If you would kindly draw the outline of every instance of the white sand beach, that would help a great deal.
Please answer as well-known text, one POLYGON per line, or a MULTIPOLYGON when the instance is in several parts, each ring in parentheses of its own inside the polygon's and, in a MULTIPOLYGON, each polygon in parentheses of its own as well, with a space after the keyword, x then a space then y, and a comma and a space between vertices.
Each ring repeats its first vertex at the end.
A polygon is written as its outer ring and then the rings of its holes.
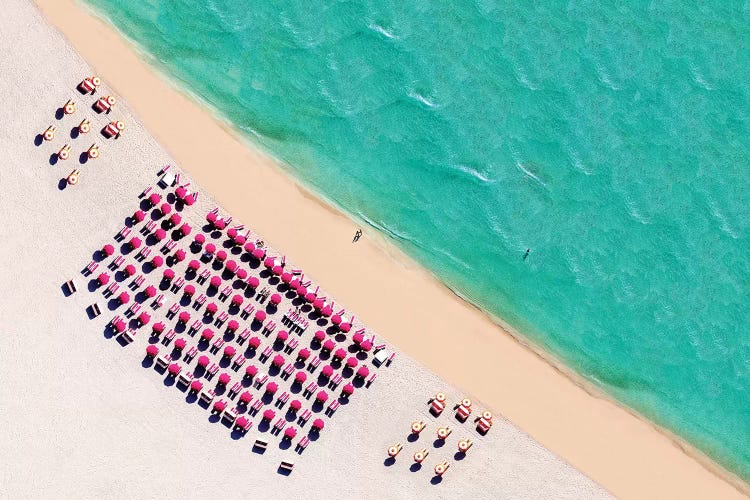
MULTIPOLYGON (((0 205, 6 218, 0 248, 7 263, 0 271, 0 279, 9 286, 1 304, 0 422, 6 430, 0 438, 0 452, 8 460, 0 470, 0 493, 7 498, 84 497, 221 496, 279 498, 303 491, 309 499, 354 495, 367 498, 461 497, 486 498, 605 498, 611 495, 632 498, 732 498, 744 495, 653 426, 608 401, 591 394, 439 284, 372 233, 352 246, 353 222, 318 201, 284 175, 271 159, 241 143, 200 107, 160 79, 115 32, 70 1, 39 1, 43 13, 70 41, 50 27, 30 0, 7 0, 0 85, 6 98, 0 142, 8 158, 0 174, 0 205), (356 392, 301 455, 280 448, 275 436, 265 455, 252 452, 252 441, 261 433, 255 427, 242 439, 232 439, 228 427, 208 420, 210 415, 153 369, 141 366, 148 334, 143 330, 127 348, 102 333, 112 315, 99 291, 89 292, 81 270, 92 258, 92 252, 111 240, 138 205, 138 193, 157 180, 156 172, 166 164, 179 165, 201 194, 199 203, 183 212, 185 219, 200 227, 207 210, 219 206, 275 247, 399 354, 391 366, 379 368, 376 382, 356 392), (104 78, 103 94, 112 93, 120 99, 112 118, 126 121, 126 131, 118 141, 97 137, 102 157, 82 165, 81 183, 61 189, 63 179, 108 119, 89 109, 95 97, 79 95, 74 86, 91 73, 104 78), (442 389, 451 402, 470 395, 478 409, 491 408, 497 419, 488 436, 479 437, 470 424, 451 423, 455 433, 443 448, 433 446, 437 421, 427 413, 427 399, 442 389), (430 425, 418 442, 407 442, 409 423, 421 417, 430 425), (85 115, 95 124, 90 137, 70 138, 70 131, 85 115), (456 440, 466 434, 476 442, 463 461, 454 458, 456 440), (411 471, 411 454, 422 446, 432 450, 423 470, 411 471), (442 482, 432 483, 431 465, 445 458, 453 463, 442 482), (71 97, 80 104, 77 114, 57 120, 54 112, 71 97), (394 465, 385 465, 386 448, 398 440, 406 446, 394 465), (59 128, 56 140, 36 145, 35 137, 53 123, 59 128), (74 149, 70 160, 53 162, 52 155, 67 141, 74 149), (289 477, 276 473, 280 459, 297 462, 289 477), (96 300, 105 312, 91 321, 84 309, 96 300), (73 277, 80 291, 66 298, 60 286, 73 277), (356 280, 344 269, 357 269, 356 280)), ((439 422, 452 421, 447 411, 439 422)))

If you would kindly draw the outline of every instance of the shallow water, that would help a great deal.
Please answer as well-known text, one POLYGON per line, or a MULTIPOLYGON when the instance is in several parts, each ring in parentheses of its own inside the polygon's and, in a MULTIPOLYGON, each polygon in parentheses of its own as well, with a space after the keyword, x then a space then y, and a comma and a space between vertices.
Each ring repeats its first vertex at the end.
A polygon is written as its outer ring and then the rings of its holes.
POLYGON ((750 478, 750 346, 748 298, 750 265, 744 255, 749 241, 750 193, 748 118, 750 111, 750 17, 743 3, 632 2, 616 7, 576 1, 535 4, 478 0, 396 2, 392 0, 245 2, 225 0, 147 1, 87 0, 161 67, 256 142, 286 162, 292 173, 332 202, 379 229, 468 300, 502 318, 616 398, 688 440, 745 479, 750 478))

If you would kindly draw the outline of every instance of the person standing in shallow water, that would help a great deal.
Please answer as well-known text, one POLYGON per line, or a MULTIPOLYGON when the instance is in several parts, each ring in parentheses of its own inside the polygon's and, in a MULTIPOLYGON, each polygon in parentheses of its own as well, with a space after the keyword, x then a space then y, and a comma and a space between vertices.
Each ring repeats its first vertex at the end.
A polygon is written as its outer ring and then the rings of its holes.
POLYGON ((527 248, 525 253, 523 257, 524 262, 525 261, 529 255, 530 254, 530 250, 531 249, 527 248))
POLYGON ((357 229, 354 235, 353 240, 352 242, 355 243, 360 239, 362 235, 362 231, 361 229, 357 229))

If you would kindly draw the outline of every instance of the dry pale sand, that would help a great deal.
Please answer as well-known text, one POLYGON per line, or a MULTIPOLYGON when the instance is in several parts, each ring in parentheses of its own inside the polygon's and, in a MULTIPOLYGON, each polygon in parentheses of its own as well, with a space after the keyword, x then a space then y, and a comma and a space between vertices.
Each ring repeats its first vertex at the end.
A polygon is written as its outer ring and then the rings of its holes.
POLYGON ((329 433, 307 450, 292 477, 280 481, 270 465, 249 453, 249 440, 231 441, 223 427, 206 423, 206 413, 180 401, 185 395, 163 385, 155 372, 140 368, 141 347, 123 349, 101 335, 103 321, 88 322, 81 309, 91 300, 86 291, 64 301, 58 286, 90 259, 92 249, 111 237, 158 166, 174 158, 206 190, 217 195, 223 207, 287 253, 370 327, 443 377, 470 392, 617 496, 636 498, 732 498, 742 494, 690 456, 657 429, 610 402, 591 395, 370 233, 357 246, 350 243, 354 225, 346 217, 324 206, 289 179, 264 155, 242 144, 195 103, 163 82, 116 33, 69 0, 38 1, 44 13, 117 93, 122 96, 171 157, 122 109, 130 127, 122 140, 108 143, 98 164, 84 167, 84 184, 59 192, 56 185, 71 166, 49 165, 50 146, 34 147, 33 136, 54 121, 53 110, 75 94, 71 87, 80 80, 84 66, 71 49, 45 26, 27 0, 7 1, 0 84, 6 98, 0 140, 6 152, 5 168, 0 171, 0 206, 12 224, 4 223, 0 249, 8 264, 0 272, 7 289, 2 304, 0 419, 7 431, 0 440, 0 452, 8 461, 0 471, 0 492, 12 497, 58 495, 198 496, 214 492, 235 497, 251 492, 276 496, 323 482, 329 494, 370 492, 370 496, 454 496, 460 487, 489 487, 471 492, 476 497, 579 497, 603 495, 595 485, 509 425, 499 425, 466 464, 451 470, 454 479, 435 487, 404 466, 384 467, 380 451, 414 415, 425 410, 421 400, 442 383, 403 356, 368 392, 337 415, 329 433), (368 412, 368 401, 384 409, 368 412))

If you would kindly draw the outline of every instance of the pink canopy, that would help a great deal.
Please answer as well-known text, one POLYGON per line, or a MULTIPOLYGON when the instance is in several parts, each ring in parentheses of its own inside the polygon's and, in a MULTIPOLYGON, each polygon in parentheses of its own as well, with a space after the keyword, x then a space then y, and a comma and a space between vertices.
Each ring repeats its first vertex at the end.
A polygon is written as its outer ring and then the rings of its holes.
POLYGON ((195 243, 201 245, 205 243, 205 235, 202 233, 197 233, 194 238, 195 243))
POLYGON ((336 346, 335 342, 331 339, 327 339, 323 344, 323 349, 327 351, 332 351, 336 346))
POLYGON ((163 277, 167 280, 171 280, 170 281, 174 278, 175 274, 174 270, 170 268, 166 268, 163 273, 163 277))
POLYGON ((115 251, 114 246, 110 244, 105 244, 102 250, 107 256, 109 256, 113 255, 114 251, 115 251))
POLYGON ((241 246, 246 242, 246 240, 245 236, 239 234, 233 237, 234 244, 241 246))
POLYGON ((228 358, 232 358, 236 353, 236 349, 233 345, 229 345, 224 348, 224 356, 228 358))
POLYGON ((242 415, 237 418, 236 422, 236 426, 240 428, 244 428, 248 423, 249 422, 248 418, 243 415, 242 415))
POLYGON ((292 274, 287 272, 283 272, 281 276, 281 281, 288 284, 289 283, 292 281, 292 274))
POLYGON ((218 400, 220 401, 215 402, 213 406, 215 411, 219 412, 223 412, 226 408, 227 404, 225 400, 218 400))
POLYGON ((262 322, 265 320, 267 315, 266 315, 265 311, 259 310, 257 310, 254 316, 256 321, 262 322))
POLYGON ((320 310, 324 306, 325 302, 323 299, 319 298, 315 298, 313 301, 313 307, 316 309, 320 310))
POLYGON ((201 337, 207 341, 209 341, 213 338, 214 334, 214 333, 211 329, 207 328, 205 328, 201 334, 201 337))
POLYGON ((352 395, 354 391, 354 387, 351 383, 347 383, 343 388, 342 390, 343 394, 347 396, 351 396, 352 395))
POLYGON ((162 198, 158 193, 153 193, 149 196, 149 200, 152 205, 156 205, 160 203, 162 198))
POLYGON ((340 360, 345 358, 347 353, 345 349, 341 348, 339 348, 334 352, 333 357, 340 360))
POLYGON ((290 409, 295 412, 301 409, 302 405, 302 404, 299 400, 295 399, 290 402, 290 409))
POLYGON ((312 424, 315 429, 320 430, 324 429, 325 425, 323 420, 319 418, 318 418, 314 420, 313 424, 312 424))
POLYGON ((207 221, 212 223, 216 221, 218 216, 217 215, 215 211, 211 211, 207 213, 206 218, 207 221))
POLYGON ((263 419, 266 420, 271 420, 275 417, 275 413, 274 411, 270 409, 266 409, 263 414, 263 419))
POLYGON ((263 258, 265 255, 265 250, 262 248, 255 248, 252 253, 252 254, 255 258, 259 260, 263 258))
POLYGON ((246 369, 245 374, 250 377, 254 377, 258 373, 258 369, 257 367, 253 365, 249 365, 246 369))
POLYGON ((372 342, 368 340, 369 341, 366 341, 362 342, 361 347, 363 351, 368 352, 372 349, 372 342))
POLYGON ((197 260, 194 259, 190 261, 188 265, 188 268, 194 271, 197 271, 200 267, 200 262, 197 260))
POLYGON ((251 348, 256 349, 261 345, 261 341, 258 336, 254 336, 249 339, 248 343, 251 348))
POLYGON ((184 290, 184 294, 190 296, 191 296, 195 293, 195 289, 194 285, 190 284, 189 284, 185 286, 184 290))
POLYGON ((210 361, 207 355, 201 355, 198 359, 197 364, 203 368, 207 367, 210 361))
POLYGON ((222 281, 220 277, 215 275, 211 277, 210 282, 210 286, 216 288, 220 287, 222 283, 222 281))
POLYGON ((246 279, 248 275, 248 272, 243 268, 239 268, 236 273, 237 277, 242 280, 246 279))
MULTIPOLYGON (((317 300, 317 296, 314 292, 309 292, 304 295, 306 301, 310 303, 312 303, 316 301, 317 300)), ((298 291, 299 294, 299 291, 305 287, 301 287, 298 291)))
POLYGON ((283 267, 279 265, 275 266, 272 269, 273 274, 277 275, 278 276, 282 274, 283 272, 283 267))
POLYGON ((364 339, 364 335, 360 332, 357 332, 353 334, 352 339, 354 343, 359 345, 363 340, 364 339))
POLYGON ((189 206, 191 206, 197 201, 198 193, 191 193, 191 194, 185 197, 184 202, 189 206))
POLYGON ((306 381, 307 377, 306 373, 305 372, 300 370, 295 375, 295 382, 300 383, 300 384, 306 381))
POLYGON ((143 325, 147 324, 151 321, 151 316, 146 312, 142 312, 138 317, 138 321, 143 325))
POLYGON ((118 320, 114 325, 115 329, 120 333, 124 332, 127 326, 125 321, 123 320, 118 320))
POLYGON ((276 293, 273 293, 270 298, 270 302, 274 305, 279 305, 282 299, 280 294, 276 293))
POLYGON ((328 393, 325 391, 321 391, 317 393, 316 397, 316 401, 318 401, 322 403, 326 402, 328 399, 328 393))
POLYGON ((358 365, 358 361, 355 357, 351 356, 347 359, 346 364, 347 366, 351 368, 353 368, 357 366, 358 365))
POLYGON ((326 337, 325 332, 324 332, 321 330, 317 330, 314 335, 315 340, 320 341, 322 342, 325 338, 326 337))
POLYGON ((170 213, 172 209, 171 205, 168 203, 162 203, 159 208, 160 212, 164 215, 166 215, 170 213))
POLYGON ((216 303, 212 302, 206 306, 206 312, 209 314, 214 314, 218 311, 218 307, 216 303))
POLYGON ((331 317, 331 322, 335 325, 340 325, 342 321, 342 319, 340 315, 336 314, 331 317))
POLYGON ((158 322, 152 325, 152 330, 157 333, 162 333, 165 327, 165 324, 162 322, 158 322))
POLYGON ((299 297, 302 297, 309 301, 314 300, 314 294, 312 294, 313 298, 310 300, 308 300, 308 291, 306 287, 300 284, 299 286, 295 288, 296 291, 299 297))
POLYGON ((274 366, 280 367, 284 365, 285 361, 285 360, 284 356, 278 354, 274 357, 272 362, 274 366))
POLYGON ((155 231, 154 235, 157 240, 160 241, 164 240, 166 237, 166 231, 160 228, 155 231))
POLYGON ((310 349, 304 348, 298 353, 298 357, 303 360, 307 360, 309 357, 311 353, 310 349))
POLYGON ((232 332, 237 330, 239 326, 239 323, 235 320, 233 319, 228 322, 227 330, 232 331, 232 332))
POLYGON ((152 344, 151 344, 147 346, 146 351, 147 355, 150 357, 154 357, 158 354, 159 350, 157 346, 152 344))
POLYGON ((177 188, 176 187, 175 194, 177 198, 182 200, 187 194, 187 190, 185 187, 181 186, 177 188))
POLYGON ((250 276, 247 280, 248 285, 252 288, 255 289, 259 286, 260 282, 258 278, 254 276, 250 276))
POLYGON ((232 299, 232 303, 237 306, 239 306, 243 303, 244 299, 241 295, 237 294, 235 294, 232 299))
POLYGON ((226 270, 232 273, 236 272, 236 271, 238 267, 237 262, 231 259, 226 262, 225 266, 226 270))
POLYGON ((129 264, 125 267, 125 271, 128 276, 132 276, 136 273, 136 269, 134 265, 130 264, 129 264))
POLYGON ((214 227, 217 229, 222 230, 226 227, 226 221, 223 219, 217 219, 214 223, 214 227))
POLYGON ((145 218, 145 212, 142 211, 142 210, 138 210, 134 213, 133 218, 138 222, 142 222, 145 218))
POLYGON ((297 436, 297 431, 295 427, 287 427, 284 432, 284 437, 287 439, 292 439, 297 436))
POLYGON ((227 255, 226 251, 222 250, 219 250, 216 255, 216 259, 221 262, 223 262, 226 260, 227 256, 227 255))
POLYGON ((340 330, 344 333, 348 333, 351 329, 352 328, 352 324, 350 323, 342 323, 339 327, 340 330))
POLYGON ((146 295, 151 298, 152 298, 156 295, 157 291, 156 287, 152 285, 149 285, 145 290, 146 295))
POLYGON ((272 268, 275 264, 275 260, 274 258, 269 256, 270 257, 265 258, 264 262, 264 266, 268 268, 272 268))
POLYGON ((130 301, 130 297, 128 293, 126 292, 122 292, 118 297, 119 302, 122 304, 126 304, 130 301))
POLYGON ((182 235, 185 236, 189 235, 192 231, 192 227, 187 223, 183 223, 180 227, 179 229, 182 235))
POLYGON ((178 317, 178 321, 181 323, 186 323, 190 320, 191 316, 187 311, 181 311, 178 317))
MULTIPOLYGON (((292 289, 297 290, 300 286, 301 284, 299 279, 295 278, 289 282, 289 287, 292 289)), ((283 275, 282 278, 283 280, 283 275)))
POLYGON ((357 377, 362 378, 366 378, 369 374, 370 373, 368 367, 363 365, 357 370, 357 377))
POLYGON ((213 254, 215 252, 216 248, 214 244, 212 243, 208 243, 205 247, 205 252, 209 254, 213 254))
POLYGON ((134 249, 136 249, 140 247, 142 243, 141 239, 137 237, 133 237, 130 241, 130 246, 134 249))
POLYGON ((199 392, 203 387, 203 383, 199 380, 193 380, 190 385, 190 387, 191 391, 195 392, 199 392))
POLYGON ((102 286, 106 285, 109 282, 110 278, 109 274, 105 273, 100 273, 97 279, 99 284, 102 286))
POLYGON ((180 262, 184 260, 186 256, 186 252, 182 249, 178 249, 175 253, 174 256, 177 261, 180 262))
POLYGON ((267 384, 266 388, 266 392, 270 394, 274 394, 277 392, 278 388, 278 384, 275 382, 271 382, 267 384))
POLYGON ((253 400, 253 396, 251 392, 249 391, 244 391, 240 396, 240 401, 243 403, 248 404, 253 400))
POLYGON ((176 226, 182 222, 182 217, 177 213, 173 213, 170 217, 170 223, 174 226, 176 226))
POLYGON ((253 242, 246 242, 243 248, 247 253, 251 253, 252 254, 255 249, 255 246, 253 242))
POLYGON ((187 344, 186 339, 182 338, 178 338, 175 342, 175 348, 179 350, 183 350, 186 346, 187 344))
POLYGON ((231 377, 228 373, 224 372, 220 374, 218 381, 218 383, 224 385, 228 385, 231 381, 231 377))
POLYGON ((229 238, 234 238, 238 233, 238 229, 235 227, 231 227, 227 232, 227 234, 229 238))
POLYGON ((332 309, 331 306, 324 306, 321 311, 322 315, 326 317, 330 317, 332 313, 332 309))
POLYGON ((328 364, 323 367, 322 371, 322 375, 325 377, 331 377, 334 372, 334 371, 333 367, 329 364, 328 364))
POLYGON ((164 261, 163 257, 161 255, 157 255, 152 258, 151 263, 153 267, 157 268, 162 266, 164 262, 164 261))
POLYGON ((178 363, 171 363, 168 368, 169 374, 174 376, 180 373, 180 372, 182 368, 180 364, 178 363))
POLYGON ((284 330, 280 330, 277 335, 277 340, 281 341, 283 342, 287 340, 289 336, 289 334, 288 332, 284 330))

